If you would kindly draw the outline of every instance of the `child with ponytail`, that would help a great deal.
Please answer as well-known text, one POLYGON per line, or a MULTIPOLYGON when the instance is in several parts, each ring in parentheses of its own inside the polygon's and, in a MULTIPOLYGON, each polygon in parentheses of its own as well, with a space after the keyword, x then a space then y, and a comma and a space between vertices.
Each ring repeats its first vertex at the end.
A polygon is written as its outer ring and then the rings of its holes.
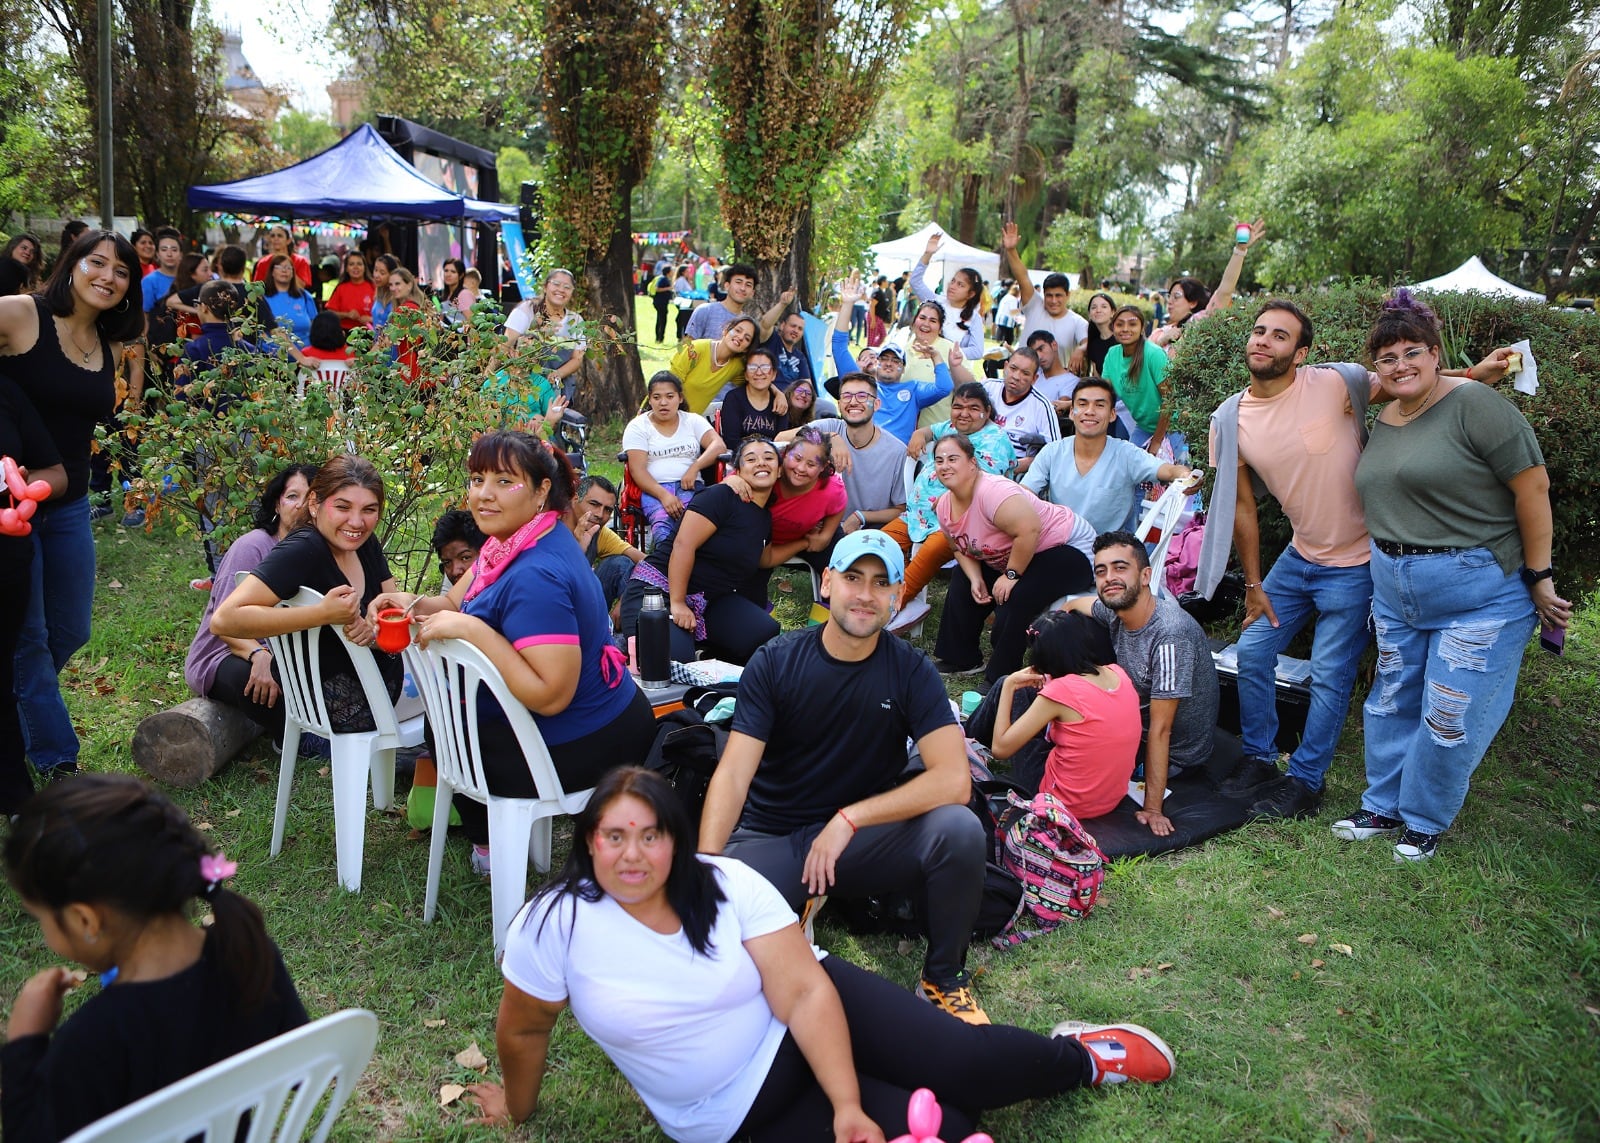
POLYGON ((82 974, 57 966, 32 976, 15 998, 0 1059, 0 1127, 9 1143, 60 1139, 120 1108, 203 1068, 306 1023, 307 1016, 256 905, 221 884, 235 871, 166 797, 129 775, 89 775, 49 786, 29 801, 11 829, 4 852, 8 880, 54 952, 99 975, 100 990, 58 1029, 65 994, 82 981, 82 974), (208 928, 195 923, 191 906, 198 898, 214 917, 208 928))

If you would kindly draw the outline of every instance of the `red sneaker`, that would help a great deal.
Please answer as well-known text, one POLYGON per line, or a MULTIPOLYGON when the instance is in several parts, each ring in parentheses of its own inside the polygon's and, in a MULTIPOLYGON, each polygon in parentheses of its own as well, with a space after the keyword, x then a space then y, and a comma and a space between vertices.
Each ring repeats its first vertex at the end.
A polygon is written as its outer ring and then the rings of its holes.
POLYGON ((1076 1021, 1065 1021, 1052 1030, 1052 1037, 1064 1036, 1076 1039, 1094 1056, 1098 1074, 1092 1082, 1094 1086, 1132 1081, 1149 1083, 1165 1081, 1174 1074, 1175 1058, 1169 1046, 1158 1036, 1147 1028, 1130 1024, 1097 1025, 1076 1021))

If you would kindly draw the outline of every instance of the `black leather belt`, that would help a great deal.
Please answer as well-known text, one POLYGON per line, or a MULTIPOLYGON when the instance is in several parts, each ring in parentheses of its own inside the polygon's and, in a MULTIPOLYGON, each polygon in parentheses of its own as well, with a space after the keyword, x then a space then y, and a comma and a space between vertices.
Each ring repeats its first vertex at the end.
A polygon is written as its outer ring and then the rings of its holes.
POLYGON ((1373 543, 1382 552, 1392 557, 1445 554, 1451 554, 1464 550, 1457 547, 1448 547, 1413 545, 1378 539, 1374 536, 1373 543))

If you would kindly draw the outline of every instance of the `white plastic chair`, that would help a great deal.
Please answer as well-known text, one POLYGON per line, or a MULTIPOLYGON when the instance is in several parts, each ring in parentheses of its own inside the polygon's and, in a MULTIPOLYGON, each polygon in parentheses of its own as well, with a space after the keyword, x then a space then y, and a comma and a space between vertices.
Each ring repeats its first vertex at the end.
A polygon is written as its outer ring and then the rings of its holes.
POLYGON ((346 380, 349 370, 349 362, 338 360, 326 360, 320 362, 315 369, 304 367, 298 378, 297 397, 303 399, 307 380, 311 379, 322 383, 331 398, 336 396, 346 380))
POLYGON ((205 1143, 233 1143, 244 1115, 251 1117, 245 1143, 309 1139, 314 1143, 324 1140, 371 1058, 377 1039, 378 1021, 372 1012, 356 1009, 338 1012, 265 1042, 175 1082, 95 1122, 69 1137, 67 1143, 180 1143, 197 1137, 205 1143), (321 1116, 313 1126, 320 1103, 321 1116))
MULTIPOLYGON (((382 811, 394 804, 395 754, 398 747, 419 745, 423 740, 424 719, 420 716, 399 723, 370 649, 351 643, 337 626, 331 628, 341 639, 365 691, 376 729, 368 732, 336 733, 332 730, 323 691, 320 663, 320 638, 324 626, 267 638, 279 670, 285 714, 285 727, 278 792, 270 854, 276 856, 281 850, 301 733, 306 730, 327 738, 331 745, 331 768, 334 796, 336 860, 339 883, 352 893, 360 890, 369 773, 373 805, 382 811)), ((300 607, 318 604, 324 596, 304 587, 291 599, 280 602, 279 607, 300 607)))
POLYGON ((452 795, 456 791, 487 806, 490 851, 493 937, 496 959, 501 955, 509 925, 526 900, 526 867, 530 859, 541 873, 550 868, 552 819, 559 814, 577 814, 587 805, 593 789, 570 792, 563 789, 549 752, 529 711, 515 698, 488 656, 469 642, 457 639, 432 640, 425 649, 414 644, 405 651, 406 663, 423 698, 432 732, 438 774, 423 920, 428 924, 435 915, 452 795), (485 689, 506 715, 533 778, 536 797, 503 797, 490 793, 483 773, 478 703, 485 689))
POLYGON ((1167 552, 1174 536, 1180 529, 1181 521, 1189 498, 1203 481, 1204 470, 1194 469, 1187 481, 1175 481, 1169 484, 1155 503, 1145 502, 1146 509, 1133 533, 1143 542, 1149 543, 1151 534, 1158 535, 1149 557, 1152 570, 1151 589, 1155 595, 1171 597, 1171 591, 1166 587, 1165 567, 1167 552))

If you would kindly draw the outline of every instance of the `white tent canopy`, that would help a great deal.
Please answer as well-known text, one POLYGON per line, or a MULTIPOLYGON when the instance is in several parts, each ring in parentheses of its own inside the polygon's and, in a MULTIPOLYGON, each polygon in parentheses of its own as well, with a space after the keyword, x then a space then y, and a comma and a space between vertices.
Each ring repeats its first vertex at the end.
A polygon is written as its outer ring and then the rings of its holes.
POLYGON ((976 248, 957 241, 934 222, 911 235, 871 246, 877 272, 892 278, 910 270, 920 259, 931 235, 936 233, 944 236, 944 243, 931 259, 926 277, 930 288, 943 282, 946 274, 965 267, 975 268, 987 283, 997 282, 1000 276, 1000 257, 995 251, 976 248))
POLYGON ((1418 283, 1413 287, 1416 291, 1441 293, 1448 292, 1474 293, 1525 300, 1543 302, 1547 299, 1543 294, 1521 288, 1496 276, 1487 269, 1478 257, 1473 256, 1455 270, 1442 276, 1418 283))

